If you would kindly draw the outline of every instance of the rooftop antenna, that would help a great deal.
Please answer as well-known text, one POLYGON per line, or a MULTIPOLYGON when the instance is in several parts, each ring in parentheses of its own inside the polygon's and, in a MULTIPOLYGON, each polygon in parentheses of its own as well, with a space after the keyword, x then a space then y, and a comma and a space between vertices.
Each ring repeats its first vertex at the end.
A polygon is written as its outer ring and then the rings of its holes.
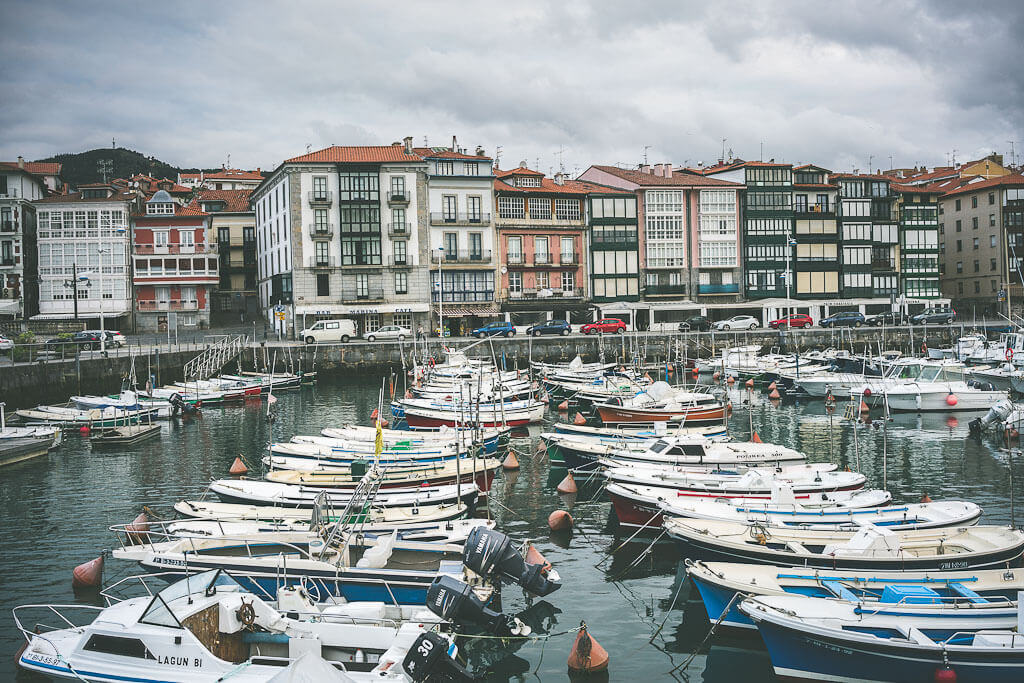
POLYGON ((564 171, 563 156, 565 149, 563 145, 560 145, 559 149, 554 153, 557 155, 559 163, 559 173, 563 173, 564 171))
POLYGON ((764 142, 763 139, 760 143, 760 161, 762 161, 763 163, 764 157, 763 150, 764 146, 764 142))
POLYGON ((954 148, 951 152, 952 166, 956 167, 956 154, 958 150, 954 148))
POLYGON ((108 176, 112 174, 113 168, 113 162, 109 159, 101 159, 97 161, 97 172, 102 176, 104 184, 108 182, 108 176))
POLYGON ((311 151, 312 144, 308 143, 306 145, 306 152, 308 155, 311 151))
POLYGON ((540 164, 539 157, 535 157, 535 169, 539 169, 540 168, 540 164))
POLYGON ((424 147, 429 147, 427 135, 424 135, 424 147))
POLYGON ((502 146, 496 146, 495 150, 495 154, 494 161, 495 167, 500 169, 500 161, 502 150, 502 146))
POLYGON ((723 163, 725 159, 725 153, 726 143, 727 139, 723 137, 722 140, 722 152, 721 157, 723 163))
POLYGON ((651 148, 651 145, 644 145, 643 148, 643 161, 644 165, 648 165, 648 155, 647 151, 651 148))
POLYGON ((1015 147, 1015 141, 1010 140, 1007 141, 1011 148, 1011 155, 1010 153, 1011 161, 1011 165, 1016 166, 1015 147))
POLYGON ((116 149, 116 140, 113 136, 112 139, 112 149, 116 149))
POLYGON ((869 176, 872 172, 872 167, 873 155, 869 154, 868 159, 867 169, 867 173, 869 176))
POLYGON ((890 162, 889 169, 891 172, 893 169, 893 155, 889 155, 889 157, 888 157, 890 162))

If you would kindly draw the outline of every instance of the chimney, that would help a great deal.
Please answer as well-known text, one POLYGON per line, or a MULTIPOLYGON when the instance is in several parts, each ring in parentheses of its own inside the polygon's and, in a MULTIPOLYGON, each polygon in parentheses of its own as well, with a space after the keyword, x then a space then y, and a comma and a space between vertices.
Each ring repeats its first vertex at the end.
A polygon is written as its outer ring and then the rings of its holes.
POLYGON ((452 139, 451 151, 456 153, 458 152, 457 139, 455 135, 454 136, 453 134, 452 139))
POLYGON ((659 177, 663 176, 663 165, 659 163, 653 166, 653 174, 659 177))
POLYGON ((642 173, 649 174, 652 172, 651 167, 650 165, 646 164, 641 166, 640 170, 642 173))
POLYGON ((565 174, 560 172, 554 175, 554 182, 558 185, 564 185, 565 179, 565 174))
POLYGON ((672 178, 673 174, 673 165, 670 163, 664 163, 663 166, 663 174, 665 178, 672 178))
POLYGON ((476 155, 482 157, 486 156, 485 151, 483 147, 478 145, 476 148, 476 155))
POLYGON ((261 172, 261 168, 259 167, 256 168, 256 173, 262 175, 261 172))
POLYGON ((413 139, 412 136, 407 136, 403 138, 405 153, 410 156, 413 152, 413 148, 412 143, 413 139))
POLYGON ((24 157, 19 155, 17 158, 18 168, 21 169, 25 169, 24 157))

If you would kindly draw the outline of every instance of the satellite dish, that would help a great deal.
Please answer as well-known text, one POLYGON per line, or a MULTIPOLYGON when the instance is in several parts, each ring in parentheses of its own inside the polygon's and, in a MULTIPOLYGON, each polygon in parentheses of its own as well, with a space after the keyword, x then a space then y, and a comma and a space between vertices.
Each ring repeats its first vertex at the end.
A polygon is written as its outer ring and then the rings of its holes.
POLYGON ((500 271, 502 274, 506 274, 507 272, 507 267, 504 265, 502 265, 500 269, 500 271))

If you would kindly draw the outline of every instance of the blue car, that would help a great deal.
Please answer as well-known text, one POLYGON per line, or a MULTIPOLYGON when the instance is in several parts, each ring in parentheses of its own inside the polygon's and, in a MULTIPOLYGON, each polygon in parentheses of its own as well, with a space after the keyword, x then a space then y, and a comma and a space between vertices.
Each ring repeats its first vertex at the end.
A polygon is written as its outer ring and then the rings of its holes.
POLYGON ((474 329, 471 334, 475 337, 482 338, 489 336, 500 336, 511 337, 515 335, 515 328, 510 322, 502 321, 490 323, 479 328, 474 329))
POLYGON ((835 327, 861 327, 865 322, 865 317, 862 313, 855 311, 846 311, 836 313, 820 321, 820 326, 824 328, 835 327))
POLYGON ((558 319, 553 319, 532 326, 526 329, 526 334, 534 336, 540 336, 546 334, 553 334, 567 336, 571 331, 571 327, 566 320, 558 319))

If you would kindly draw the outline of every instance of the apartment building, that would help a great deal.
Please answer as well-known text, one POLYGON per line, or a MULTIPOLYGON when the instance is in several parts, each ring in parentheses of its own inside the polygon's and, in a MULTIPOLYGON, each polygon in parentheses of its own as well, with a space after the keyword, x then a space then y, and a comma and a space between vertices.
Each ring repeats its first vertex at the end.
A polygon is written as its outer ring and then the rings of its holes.
POLYGON ((282 334, 291 335, 319 319, 334 317, 352 318, 361 333, 389 323, 412 328, 429 325, 430 310, 427 163, 413 150, 411 136, 403 142, 384 146, 334 146, 288 159, 276 169, 251 193, 250 204, 255 212, 257 280, 260 305, 268 321, 282 334))
POLYGON ((205 213, 210 214, 210 233, 217 243, 219 282, 212 298, 210 314, 213 324, 227 324, 259 319, 260 315, 257 287, 257 257, 255 233, 255 214, 249 205, 250 189, 209 190, 200 188, 195 192, 195 200, 205 213))
POLYGON ((90 328, 98 328, 101 323, 105 329, 130 329, 133 304, 133 285, 131 265, 132 243, 130 216, 142 210, 138 193, 122 191, 107 182, 81 185, 77 193, 54 196, 36 201, 38 247, 39 313, 31 317, 35 321, 81 320, 90 328))
POLYGON ((924 185, 906 185, 893 182, 890 189, 896 194, 900 239, 899 248, 900 308, 907 313, 917 304, 930 305, 941 296, 940 271, 940 223, 938 199, 941 193, 932 187, 924 185))
POLYGON ((0 320, 25 320, 38 313, 39 299, 36 210, 32 202, 46 197, 52 186, 59 182, 60 164, 26 162, 20 156, 16 162, 0 162, 0 320))
POLYGON ((890 189, 891 179, 885 176, 859 174, 832 174, 831 179, 839 185, 839 211, 838 216, 841 232, 842 256, 839 263, 842 274, 842 293, 845 298, 881 299, 872 303, 878 305, 891 305, 892 300, 900 293, 898 269, 899 222, 896 207, 897 195, 890 189))
POLYGON ((210 216, 198 204, 180 205, 166 190, 159 190, 143 203, 143 211, 131 216, 132 231, 133 281, 135 300, 135 330, 141 332, 165 331, 171 329, 197 329, 209 327, 211 294, 220 281, 216 244, 210 233, 210 216))
MULTIPOLYGON (((426 163, 429 227, 431 297, 436 313, 442 305, 445 327, 455 336, 480 326, 498 315, 497 294, 498 255, 496 248, 494 221, 494 176, 491 159, 478 147, 475 154, 468 154, 453 137, 452 147, 417 147, 415 151, 426 163)), ((431 328, 436 328, 438 318, 434 317, 431 328)))
POLYGON ((209 172, 201 171, 197 173, 179 173, 177 177, 177 183, 184 187, 192 189, 221 190, 227 191, 234 190, 252 190, 259 186, 263 179, 263 175, 259 167, 254 171, 249 171, 238 169, 230 169, 225 167, 218 171, 209 172))
POLYGON ((941 283, 943 296, 949 299, 962 318, 971 319, 1006 314, 1011 306, 1014 315, 1019 316, 1024 308, 1024 291, 1021 262, 1024 258, 1024 176, 1013 174, 987 179, 980 177, 964 180, 957 186, 948 189, 938 197, 942 267, 941 283))
POLYGON ((640 272, 640 244, 636 193, 591 184, 595 189, 588 194, 588 231, 589 239, 588 270, 590 274, 590 299, 597 306, 614 302, 639 302, 641 289, 640 272))
POLYGON ((597 187, 585 182, 568 180, 561 172, 549 180, 543 173, 521 166, 515 169, 496 172, 495 199, 497 206, 496 226, 500 268, 500 307, 516 325, 527 325, 551 318, 580 322, 588 321, 586 253, 587 194, 597 187))

